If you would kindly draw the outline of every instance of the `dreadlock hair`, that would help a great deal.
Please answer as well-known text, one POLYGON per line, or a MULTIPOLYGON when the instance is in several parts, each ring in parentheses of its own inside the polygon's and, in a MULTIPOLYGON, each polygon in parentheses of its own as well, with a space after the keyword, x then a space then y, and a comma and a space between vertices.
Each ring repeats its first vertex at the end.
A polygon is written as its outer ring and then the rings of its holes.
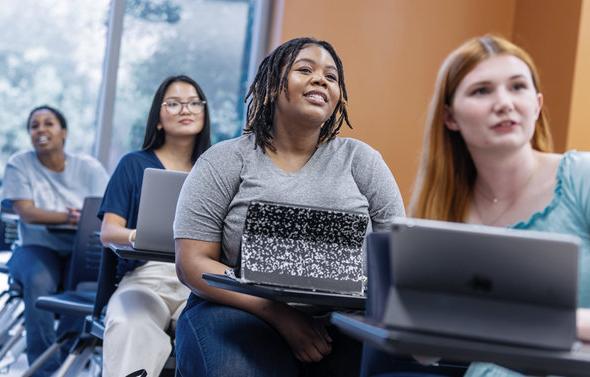
POLYGON ((272 132, 275 106, 278 97, 282 91, 288 92, 288 75, 300 50, 310 45, 316 45, 325 49, 332 57, 335 62, 338 73, 338 83, 340 90, 340 97, 333 113, 327 121, 321 127, 318 144, 332 140, 339 132, 341 127, 344 122, 351 128, 346 105, 348 97, 344 79, 343 63, 330 43, 313 38, 305 37, 290 40, 279 46, 266 57, 259 66, 257 73, 245 97, 245 102, 248 102, 247 109, 247 122, 243 132, 255 134, 256 145, 264 151, 268 148, 274 151, 275 149, 272 143, 273 136, 272 132))

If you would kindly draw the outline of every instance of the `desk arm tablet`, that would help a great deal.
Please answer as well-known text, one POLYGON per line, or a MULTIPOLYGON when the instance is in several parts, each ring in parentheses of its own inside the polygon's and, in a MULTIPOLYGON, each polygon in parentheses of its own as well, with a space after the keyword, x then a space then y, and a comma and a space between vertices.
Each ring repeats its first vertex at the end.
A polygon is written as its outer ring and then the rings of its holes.
POLYGON ((364 310, 366 298, 361 296, 353 296, 324 292, 308 292, 296 289, 281 288, 267 285, 243 283, 235 279, 222 274, 203 273, 203 278, 209 286, 245 294, 251 295, 281 302, 330 307, 335 309, 360 310, 364 310))
POLYGON ((118 256, 125 259, 140 260, 156 261, 174 263, 175 261, 175 254, 169 252, 148 250, 136 249, 128 245, 113 243, 109 243, 108 248, 110 249, 118 256))
POLYGON ((51 232, 68 233, 72 233, 72 234, 76 232, 78 228, 78 226, 73 224, 48 224, 47 226, 46 224, 46 229, 51 232))
POLYGON ((528 374, 537 375, 561 375, 573 377, 580 377, 587 376, 590 369, 590 345, 584 345, 577 349, 570 351, 555 351, 525 347, 521 347, 475 341, 457 338, 445 337, 388 329, 384 325, 361 316, 338 313, 333 313, 330 321, 344 332, 358 339, 389 353, 429 355, 435 355, 450 360, 470 362, 476 361, 493 363, 528 374))

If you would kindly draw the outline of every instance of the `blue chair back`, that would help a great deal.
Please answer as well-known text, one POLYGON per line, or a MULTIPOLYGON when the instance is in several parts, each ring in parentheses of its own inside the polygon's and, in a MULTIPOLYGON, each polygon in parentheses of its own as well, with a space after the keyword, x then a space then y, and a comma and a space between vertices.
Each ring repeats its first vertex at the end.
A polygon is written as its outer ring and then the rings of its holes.
POLYGON ((87 289, 96 289, 96 283, 98 279, 98 275, 102 250, 102 245, 100 241, 99 234, 101 223, 97 216, 98 211, 102 198, 98 197, 89 197, 85 198, 74 242, 72 254, 65 289, 73 291, 79 289, 82 283, 87 283, 87 289))
POLYGON ((374 232, 367 235, 366 242, 366 248, 368 275, 368 284, 366 310, 366 316, 377 321, 382 321, 385 310, 389 286, 391 281, 389 248, 390 242, 390 232, 374 232))
POLYGON ((0 203, 0 211, 3 213, 9 213, 14 214, 13 204, 12 200, 8 199, 2 199, 0 203))

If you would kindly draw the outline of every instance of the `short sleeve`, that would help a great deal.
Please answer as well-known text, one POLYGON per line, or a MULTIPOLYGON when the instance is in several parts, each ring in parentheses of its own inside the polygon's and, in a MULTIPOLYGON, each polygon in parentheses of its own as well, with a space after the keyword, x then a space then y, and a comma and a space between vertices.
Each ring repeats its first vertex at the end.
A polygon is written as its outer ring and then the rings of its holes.
MULTIPOLYGON (((181 190, 177 206, 174 227, 174 235, 176 239, 183 238, 215 242, 221 242, 224 221, 232 201, 238 189, 240 180, 239 175, 239 164, 234 163, 223 164, 223 153, 217 153, 218 159, 210 159, 202 157, 196 163, 186 180, 181 190)), ((225 158, 229 158, 234 157, 225 155, 225 158)))
MULTIPOLYGON (((12 200, 22 199, 27 200, 33 200, 33 194, 30 178, 26 173, 26 169, 20 158, 16 160, 13 156, 8 162, 5 171, 3 182, 3 192, 4 198, 12 200)), ((24 156, 22 155, 18 157, 24 156)))
POLYGON ((568 166, 559 167, 568 171, 560 172, 560 174, 563 174, 563 180, 562 184, 569 186, 568 188, 574 195, 575 206, 582 211, 582 215, 587 229, 590 229, 590 153, 569 152, 566 158, 569 158, 568 166))
POLYGON ((97 216, 102 220, 105 213, 113 213, 122 217, 129 221, 130 217, 130 204, 132 201, 134 182, 130 173, 130 160, 125 158, 120 161, 107 184, 104 193, 103 199, 97 216))
POLYGON ((353 165, 353 175, 361 193, 366 197, 369 203, 369 214, 372 223, 373 231, 381 231, 388 230, 394 218, 400 216, 405 216, 405 211, 403 202, 399 188, 395 179, 379 152, 367 146, 366 146, 355 161, 353 165))
POLYGON ((91 178, 90 182, 93 182, 89 188, 90 196, 103 196, 108 182, 109 178, 108 174, 100 162, 94 159, 90 159, 89 170, 91 173, 91 178))

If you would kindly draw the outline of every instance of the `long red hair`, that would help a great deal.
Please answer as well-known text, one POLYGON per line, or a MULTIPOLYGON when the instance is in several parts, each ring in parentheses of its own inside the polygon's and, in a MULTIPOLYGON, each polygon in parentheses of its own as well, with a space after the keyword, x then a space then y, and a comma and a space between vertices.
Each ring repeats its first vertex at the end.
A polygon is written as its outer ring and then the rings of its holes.
MULTIPOLYGON (((530 70, 537 93, 541 92, 538 72, 531 58, 524 50, 505 39, 497 36, 487 35, 469 40, 451 53, 444 61, 438 73, 432 98, 426 120, 422 157, 410 205, 410 215, 414 217, 460 222, 464 220, 471 200, 473 187, 477 174, 472 158, 460 133, 448 129, 445 125, 445 108, 451 108, 457 88, 465 76, 481 62, 493 56, 502 55, 512 55, 526 63, 530 70)), ((546 111, 541 107, 531 144, 534 149, 547 152, 552 150, 552 141, 546 111)))

